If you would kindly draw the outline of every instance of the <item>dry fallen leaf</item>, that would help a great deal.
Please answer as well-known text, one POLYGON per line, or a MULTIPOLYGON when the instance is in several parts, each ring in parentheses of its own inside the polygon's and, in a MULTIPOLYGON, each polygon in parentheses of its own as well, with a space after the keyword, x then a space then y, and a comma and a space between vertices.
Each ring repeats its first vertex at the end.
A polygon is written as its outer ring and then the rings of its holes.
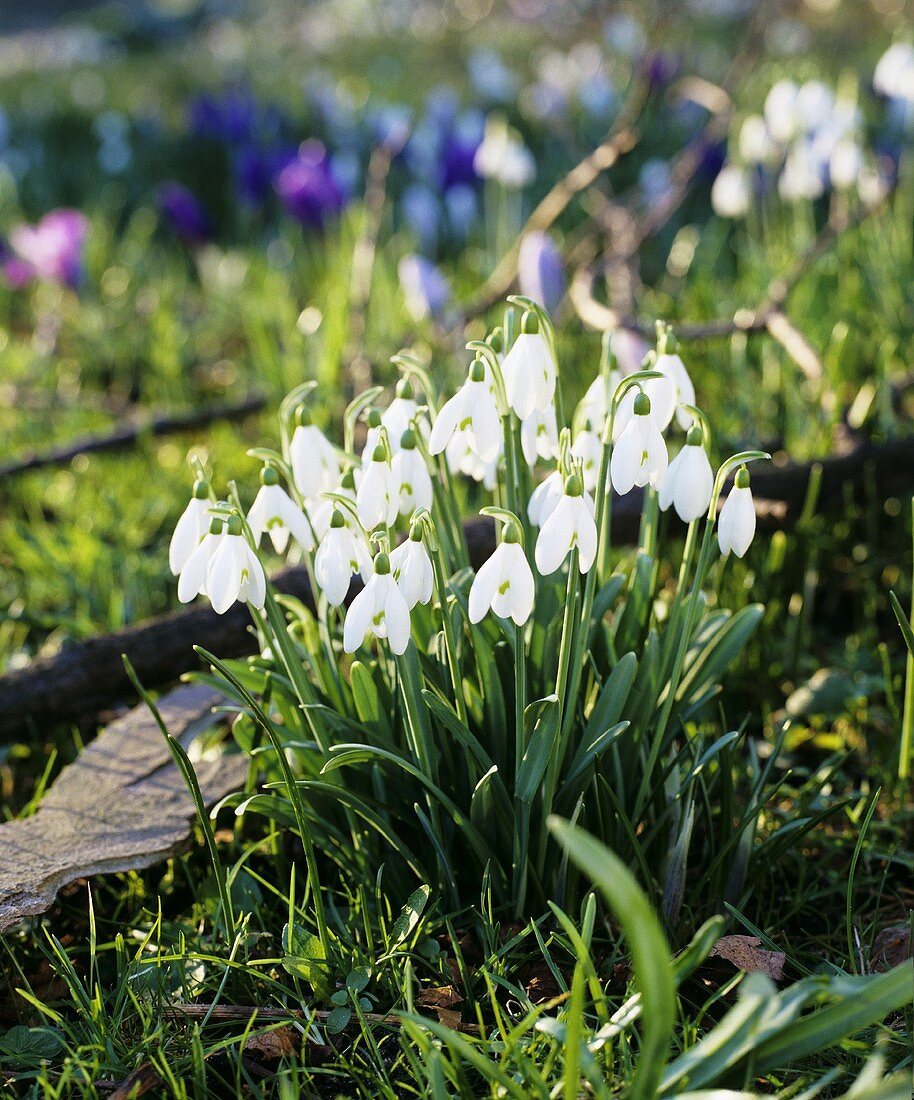
POLYGON ((300 1047, 300 1034, 294 1027, 286 1025, 253 1034, 245 1044, 245 1053, 255 1053, 266 1059, 278 1059, 286 1056, 298 1054, 300 1047))
POLYGON ((912 956, 912 945, 909 925, 900 925, 883 929, 876 937, 873 944, 872 953, 873 969, 878 972, 889 970, 903 963, 912 956))
POLYGON ((439 987, 432 987, 422 990, 416 998, 416 1003, 423 1007, 439 1009, 449 1009, 458 1004, 462 1003, 464 999, 450 984, 439 987))
POLYGON ((775 982, 782 981, 786 957, 784 952, 769 950, 761 947, 761 940, 757 937, 742 935, 723 936, 715 945, 710 953, 710 957, 717 957, 728 961, 738 969, 749 972, 763 972, 775 982))

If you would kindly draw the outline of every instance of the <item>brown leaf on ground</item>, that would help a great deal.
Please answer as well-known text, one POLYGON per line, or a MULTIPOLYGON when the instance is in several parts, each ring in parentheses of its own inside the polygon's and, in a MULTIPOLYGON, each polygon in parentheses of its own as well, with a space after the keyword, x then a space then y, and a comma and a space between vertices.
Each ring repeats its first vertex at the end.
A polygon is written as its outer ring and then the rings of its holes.
POLYGON ((416 998, 416 1002, 419 1006, 439 1009, 449 1009, 463 1002, 464 998, 456 991, 451 984, 439 987, 431 987, 422 990, 416 998))
POLYGON ((301 1037, 297 1029, 291 1026, 286 1025, 254 1034, 246 1041, 244 1049, 246 1053, 256 1053, 262 1058, 271 1060, 293 1055, 297 1055, 300 1049, 301 1037))
POLYGON ((441 1008, 437 1008, 436 1011, 439 1023, 453 1030, 462 1030, 462 1016, 460 1012, 441 1008))
POLYGON ((900 925, 887 928, 878 933, 874 941, 872 951, 872 966, 875 971, 880 972, 889 970, 903 963, 912 957, 912 945, 909 925, 900 925))
POLYGON ((763 972, 775 982, 782 981, 786 957, 784 952, 769 950, 761 947, 761 940, 757 937, 742 935, 731 935, 720 938, 710 953, 710 957, 717 957, 729 962, 738 969, 748 972, 763 972))
POLYGON ((552 1000, 562 992, 554 975, 544 960, 541 960, 531 966, 525 980, 525 990, 532 1003, 537 1004, 552 1000))
POLYGON ((146 1062, 137 1067, 130 1075, 117 1085, 111 1093, 109 1100, 132 1100, 162 1086, 163 1082, 157 1071, 151 1063, 146 1062))

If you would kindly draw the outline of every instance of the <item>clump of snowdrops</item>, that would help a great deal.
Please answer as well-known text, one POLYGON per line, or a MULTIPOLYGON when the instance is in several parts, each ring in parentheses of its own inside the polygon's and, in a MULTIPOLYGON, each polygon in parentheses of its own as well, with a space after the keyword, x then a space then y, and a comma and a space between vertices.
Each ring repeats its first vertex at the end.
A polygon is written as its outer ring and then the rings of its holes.
MULTIPOLYGON (((392 400, 373 387, 349 405, 338 438, 317 426, 313 382, 294 390, 280 408, 281 448, 251 452, 263 461, 262 485, 248 508, 236 486, 220 501, 202 474, 172 539, 171 563, 183 602, 204 593, 219 613, 246 600, 258 635, 260 656, 242 664, 210 660, 222 687, 237 703, 236 738, 269 772, 268 792, 237 797, 237 812, 261 812, 301 832, 311 876, 328 873, 315 854, 318 850, 349 874, 416 877, 454 907, 485 897, 518 918, 586 891, 545 826, 557 813, 590 830, 659 885, 669 921, 681 910, 688 865, 701 866, 712 898, 738 897, 753 850, 754 813, 734 808, 733 791, 742 774, 740 730, 720 727, 720 679, 758 625, 761 609, 752 605, 735 614, 710 605, 705 586, 717 554, 744 556, 756 530, 747 464, 766 455, 753 450, 713 461, 713 438, 673 336, 663 325, 642 369, 622 378, 606 337, 592 384, 571 418, 567 415, 553 329, 547 314, 530 299, 515 297, 488 340, 469 343, 465 379, 453 395, 441 401, 426 366, 405 352, 393 360, 402 374, 392 400), (275 593, 259 557, 265 538, 281 556, 294 547, 313 579, 314 610, 275 593), (612 545, 612 504, 637 489, 642 493, 640 545, 619 558, 612 545), (466 486, 486 499, 481 520, 462 525, 466 486), (671 509, 686 526, 682 552, 674 562, 667 526, 671 509)), ((751 774, 757 800, 765 778, 751 774)))

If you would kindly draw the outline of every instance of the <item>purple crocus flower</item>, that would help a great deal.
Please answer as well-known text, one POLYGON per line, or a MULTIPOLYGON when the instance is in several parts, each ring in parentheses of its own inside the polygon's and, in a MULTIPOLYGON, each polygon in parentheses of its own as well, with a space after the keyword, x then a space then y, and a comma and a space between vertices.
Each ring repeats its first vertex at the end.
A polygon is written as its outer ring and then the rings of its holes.
POLYGON ((566 287, 566 279, 563 258, 550 237, 545 232, 533 231, 526 234, 521 242, 518 257, 518 276, 521 293, 537 302, 550 312, 554 312, 563 298, 566 287))
POLYGON ((247 206, 256 207, 263 204, 272 190, 275 177, 291 162, 296 159, 297 153, 296 147, 274 148, 263 148, 253 145, 239 147, 234 154, 232 165, 235 190, 240 201, 247 206))
POLYGON ((345 204, 345 195, 335 175, 325 148, 319 141, 311 140, 301 145, 295 158, 285 165, 275 179, 274 186, 283 206, 289 214, 304 225, 317 229, 322 229, 328 218, 339 213, 345 204))
POLYGON ((398 273, 408 311, 417 322, 429 318, 439 320, 450 300, 450 286, 445 276, 433 263, 426 258, 416 254, 410 254, 401 258, 398 267, 398 273))
POLYGON ((642 69, 651 91, 659 91, 665 88, 674 79, 680 67, 679 57, 668 51, 661 50, 646 56, 642 59, 642 69))
POLYGON ((32 276, 45 281, 55 282, 74 288, 81 282, 83 271, 83 251, 88 228, 88 219, 79 211, 61 208, 48 213, 34 226, 20 225, 10 232, 10 243, 19 260, 12 259, 4 265, 6 276, 14 286, 20 286, 32 276))
POLYGON ((230 145, 240 144, 251 139, 257 127, 257 106, 249 91, 237 90, 219 98, 203 92, 193 100, 188 111, 190 130, 194 136, 208 140, 220 141, 230 145))
POLYGON ((212 222, 209 215, 198 198, 187 188, 175 182, 169 182, 162 186, 158 194, 158 206, 164 220, 175 235, 186 244, 190 246, 199 246, 211 238, 213 229, 212 222))

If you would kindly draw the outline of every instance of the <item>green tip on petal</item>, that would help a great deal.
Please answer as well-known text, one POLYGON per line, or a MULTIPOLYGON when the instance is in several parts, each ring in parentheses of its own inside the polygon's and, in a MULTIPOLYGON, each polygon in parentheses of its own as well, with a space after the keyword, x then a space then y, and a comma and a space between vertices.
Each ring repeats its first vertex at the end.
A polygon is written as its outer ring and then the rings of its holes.
POLYGON ((523 334, 531 335, 539 332, 539 316, 533 311, 528 311, 523 314, 521 325, 521 330, 523 334))
POLYGON ((240 516, 232 515, 228 520, 227 530, 229 535, 240 536, 244 530, 240 516))
POLYGON ((261 484, 265 486, 273 486, 279 484, 280 479, 279 474, 275 467, 271 464, 267 464, 263 468, 260 476, 261 484))
POLYGON ((408 450, 412 450, 416 448, 417 444, 416 435, 412 428, 408 428, 402 433, 400 441, 401 448, 408 450))
POLYGON ((415 395, 413 386, 409 378, 403 377, 398 383, 396 387, 396 397, 409 400, 413 400, 415 395))
POLYGON ((566 478, 564 490, 566 496, 577 497, 583 496, 584 489, 582 480, 580 476, 576 474, 571 474, 566 478))
POLYGON ((689 429, 686 436, 686 445, 691 446, 703 446, 703 432, 699 424, 693 424, 689 429))
POLYGON ((744 465, 737 471, 734 482, 735 487, 739 489, 745 489, 750 487, 750 476, 747 467, 744 465))
POLYGON ((199 479, 195 481, 193 489, 193 497, 198 500, 203 500, 207 498, 209 494, 209 485, 207 481, 203 479, 199 479))
POLYGON ((330 523, 330 527, 334 529, 339 529, 345 527, 345 520, 343 515, 339 508, 334 507, 331 517, 330 523))
POLYGON ((381 575, 385 575, 390 574, 391 570, 390 561, 388 555, 382 552, 377 555, 374 560, 374 566, 376 574, 381 575))
POLYGON ((642 416, 649 415, 651 411, 651 404, 649 396, 642 391, 635 396, 633 407, 633 412, 637 415, 642 416))
POLYGON ((485 365, 482 360, 476 359, 471 366, 469 372, 469 379, 473 382, 483 382, 485 378, 485 365))

